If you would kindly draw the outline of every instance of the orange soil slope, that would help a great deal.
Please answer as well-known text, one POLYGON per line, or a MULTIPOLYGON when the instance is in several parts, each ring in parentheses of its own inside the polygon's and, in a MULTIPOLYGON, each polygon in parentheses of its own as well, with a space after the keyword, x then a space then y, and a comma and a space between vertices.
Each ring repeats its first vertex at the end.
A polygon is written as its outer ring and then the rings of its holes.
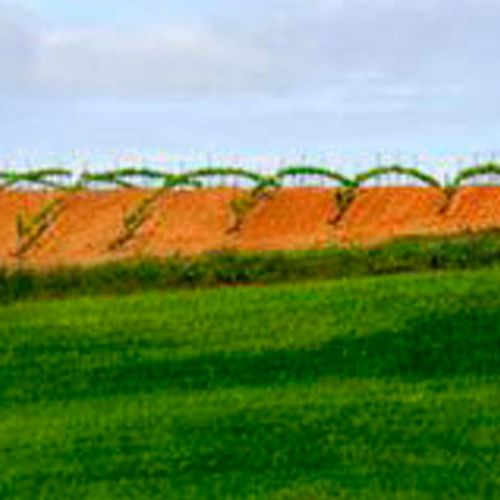
POLYGON ((438 224, 440 210, 444 207, 446 199, 442 191, 436 188, 408 187, 387 187, 383 188, 364 188, 359 190, 353 202, 344 215, 340 224, 334 232, 336 241, 342 244, 354 244, 373 245, 392 238, 404 236, 413 236, 427 234, 438 224))
POLYGON ((240 233, 236 240, 236 246, 243 250, 289 250, 319 248, 323 247, 329 242, 331 230, 331 222, 338 213, 335 201, 334 190, 325 188, 288 188, 276 191, 270 198, 260 201, 254 209, 250 211, 242 226, 240 233))
POLYGON ((196 254, 228 248, 229 242, 229 237, 228 233, 235 220, 231 206, 231 201, 243 194, 240 190, 233 188, 208 188, 201 190, 194 190, 174 191, 164 194, 156 201, 154 211, 151 218, 144 224, 136 238, 124 247, 124 253, 143 254, 161 256, 176 254, 196 254))
POLYGON ((17 217, 20 216, 27 218, 33 217, 36 213, 40 211, 44 205, 54 198, 56 195, 52 193, 36 192, 26 192, 0 191, 0 264, 5 264, 10 265, 16 262, 14 255, 18 246, 18 240, 16 227, 17 223, 17 217))
POLYGON ((144 190, 127 189, 118 191, 83 192, 65 195, 65 204, 64 209, 57 223, 44 235, 36 249, 29 255, 28 262, 37 265, 79 264, 94 263, 114 258, 114 254, 108 251, 108 247, 119 234, 123 225, 123 216, 146 195, 144 190))
POLYGON ((486 186, 481 187, 465 187, 456 193, 448 209, 439 222, 432 229, 432 234, 449 234, 467 232, 474 232, 500 228, 500 187, 486 186))
POLYGON ((63 196, 64 208, 56 222, 28 253, 24 260, 26 264, 40 267, 69 264, 89 264, 139 255, 195 254, 224 249, 255 250, 284 250, 318 248, 335 244, 348 245, 352 244, 373 245, 392 238, 412 235, 447 234, 500 228, 500 187, 469 187, 461 189, 446 208, 446 197, 436 188, 386 187, 387 188, 362 188, 335 228, 332 223, 338 214, 334 190, 325 188, 283 188, 272 193, 271 197, 260 201, 247 213, 239 231, 230 232, 236 221, 231 202, 246 193, 241 190, 230 188, 213 188, 167 192, 155 201, 151 216, 139 229, 136 235, 119 250, 110 250, 109 246, 123 232, 123 218, 153 193, 149 190, 129 189, 116 191, 84 192, 63 194, 34 192, 0 192, 0 266, 12 266, 17 262, 13 255, 17 246, 16 217, 21 211, 33 215, 55 196, 63 196))

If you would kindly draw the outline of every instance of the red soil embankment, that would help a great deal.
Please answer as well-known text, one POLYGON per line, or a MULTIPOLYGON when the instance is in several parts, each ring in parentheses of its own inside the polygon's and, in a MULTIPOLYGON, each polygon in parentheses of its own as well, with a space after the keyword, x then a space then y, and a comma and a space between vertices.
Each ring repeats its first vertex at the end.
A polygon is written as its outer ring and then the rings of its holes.
POLYGON ((433 234, 453 234, 467 232, 474 232, 483 231, 500 228, 500 187, 486 186, 480 187, 465 187, 460 189, 453 198, 447 210, 443 215, 436 223, 430 232, 433 234))
POLYGON ((108 249, 109 245, 118 237, 123 227, 123 219, 126 213, 140 200, 145 196, 146 190, 130 189, 109 191, 89 191, 65 194, 65 202, 63 211, 55 225, 44 235, 38 246, 28 257, 28 262, 34 265, 49 266, 63 264, 90 264, 116 258, 108 249))
POLYGON ((446 201, 444 193, 438 188, 408 187, 386 187, 382 188, 363 188, 358 191, 354 200, 347 210, 338 226, 334 231, 334 239, 340 244, 350 244, 373 245, 396 237, 409 236, 415 236, 427 234, 437 224, 440 212, 444 206, 446 201))
POLYGON ((339 213, 334 189, 322 188, 283 188, 270 193, 270 197, 262 199, 247 212, 238 230, 231 231, 237 221, 232 201, 248 195, 248 191, 229 188, 213 188, 164 192, 154 201, 150 215, 132 236, 121 248, 111 249, 112 243, 124 233, 124 218, 135 210, 155 192, 145 189, 129 189, 110 191, 66 193, 18 192, 0 191, 0 266, 11 266, 19 262, 14 255, 19 242, 16 230, 16 218, 22 212, 30 218, 54 197, 63 197, 63 209, 56 221, 24 256, 23 263, 37 267, 74 264, 89 264, 139 255, 165 256, 175 254, 189 255, 225 249, 252 251, 261 250, 291 250, 321 248, 330 245, 374 245, 390 239, 406 236, 433 235, 500 229, 500 187, 468 187, 460 189, 448 204, 444 192, 435 188, 385 187, 360 189, 336 226, 331 225, 339 213))
POLYGON ((241 190, 233 188, 208 188, 201 190, 188 190, 167 192, 156 201, 152 217, 148 219, 135 238, 124 249, 126 253, 138 253, 159 256, 178 254, 196 254, 228 248, 229 242, 228 231, 234 223, 235 218, 231 205, 232 201, 242 194, 241 190))
POLYGON ((335 202, 334 190, 325 188, 286 188, 277 191, 268 198, 260 201, 248 214, 236 239, 236 247, 243 250, 292 250, 318 248, 326 246, 329 242, 331 230, 331 222, 339 212, 335 202))
POLYGON ((0 264, 10 265, 16 263, 15 253, 19 243, 16 227, 18 215, 22 217, 26 220, 32 217, 37 213, 49 202, 57 196, 55 193, 37 192, 7 191, 0 191, 0 264))

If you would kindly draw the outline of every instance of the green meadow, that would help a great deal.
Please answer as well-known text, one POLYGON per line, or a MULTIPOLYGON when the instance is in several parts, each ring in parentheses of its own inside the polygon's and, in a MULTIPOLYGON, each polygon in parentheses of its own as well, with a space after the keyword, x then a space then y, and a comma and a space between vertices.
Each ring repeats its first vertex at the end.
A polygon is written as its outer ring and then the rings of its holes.
POLYGON ((0 306, 0 498, 101 499, 107 498, 222 499, 425 498, 500 499, 500 270, 490 269, 342 279, 301 283, 186 290, 152 291, 125 296, 75 297, 70 299, 15 302, 0 306))

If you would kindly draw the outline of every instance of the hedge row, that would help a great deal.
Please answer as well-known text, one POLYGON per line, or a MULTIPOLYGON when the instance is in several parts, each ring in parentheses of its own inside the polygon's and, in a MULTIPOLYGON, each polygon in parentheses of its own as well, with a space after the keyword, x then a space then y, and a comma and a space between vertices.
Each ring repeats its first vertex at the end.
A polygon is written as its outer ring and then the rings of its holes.
POLYGON ((263 284, 332 279, 394 273, 442 270, 461 270, 500 265, 500 235, 495 233, 485 233, 444 238, 419 238, 397 241, 372 249, 353 248, 349 249, 335 248, 313 251, 287 252, 265 252, 252 254, 216 252, 198 257, 174 257, 163 259, 146 258, 137 260, 112 262, 89 267, 63 267, 49 270, 11 269, 0 269, 0 304, 19 300, 66 297, 74 295, 122 294, 155 289, 190 288, 250 284, 263 284))

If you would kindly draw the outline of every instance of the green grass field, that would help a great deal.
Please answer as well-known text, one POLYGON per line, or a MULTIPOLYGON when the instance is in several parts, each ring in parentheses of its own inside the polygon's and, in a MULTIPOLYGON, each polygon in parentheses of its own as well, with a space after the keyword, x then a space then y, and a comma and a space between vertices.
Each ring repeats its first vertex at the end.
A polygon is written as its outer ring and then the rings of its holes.
POLYGON ((377 277, 299 284, 143 293, 139 295, 16 303, 0 306, 0 498, 117 498, 214 499, 237 498, 306 499, 339 498, 500 498, 500 271, 489 270, 377 277))

